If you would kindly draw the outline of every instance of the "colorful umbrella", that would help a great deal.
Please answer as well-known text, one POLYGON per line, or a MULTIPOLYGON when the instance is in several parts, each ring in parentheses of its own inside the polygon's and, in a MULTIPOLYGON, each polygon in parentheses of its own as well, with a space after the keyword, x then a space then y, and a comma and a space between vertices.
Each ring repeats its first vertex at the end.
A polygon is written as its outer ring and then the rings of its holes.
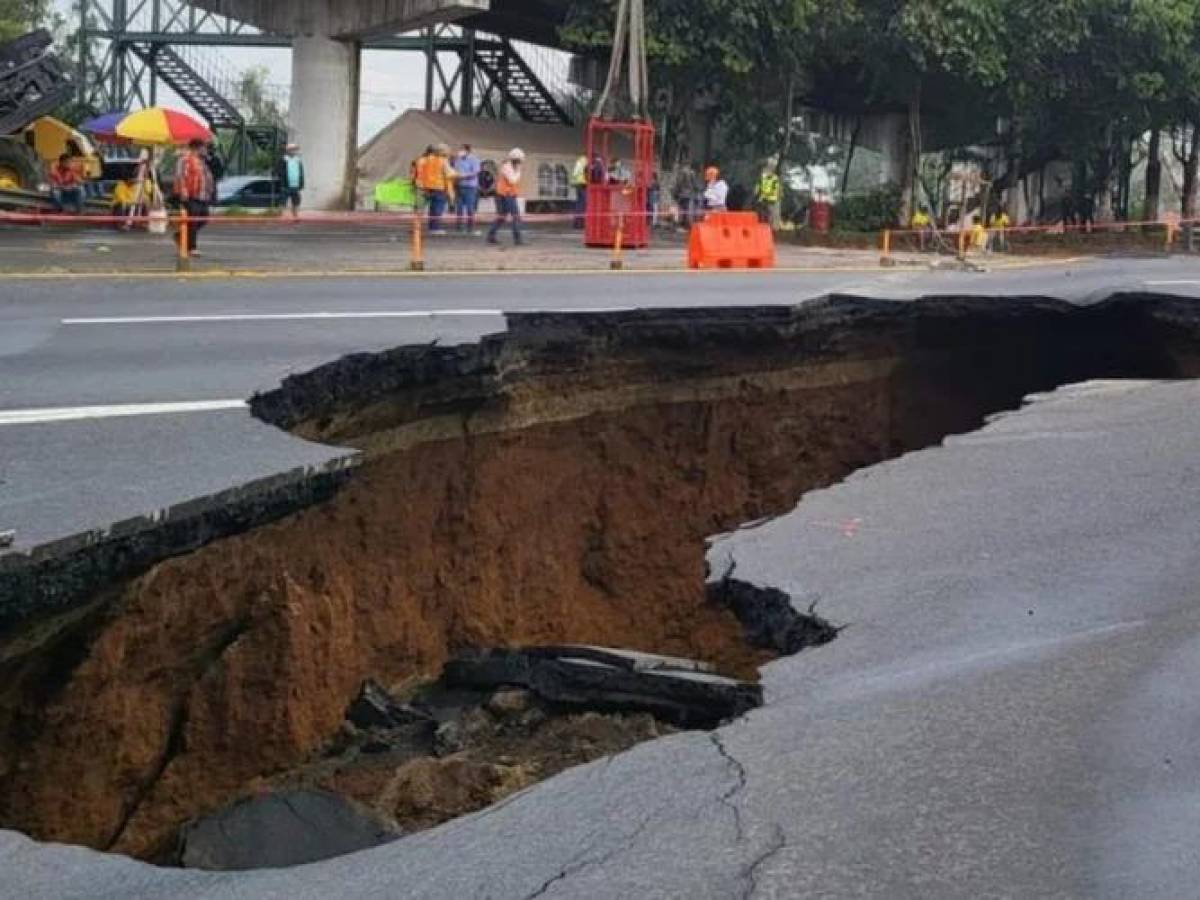
POLYGON ((112 112, 90 119, 79 126, 80 130, 102 139, 113 139, 117 137, 116 130, 118 126, 129 114, 125 112, 112 112))
POLYGON ((212 137, 211 131, 195 118, 177 111, 159 107, 151 107, 131 114, 117 125, 116 134, 135 143, 149 145, 177 145, 186 144, 193 140, 210 141, 212 137))

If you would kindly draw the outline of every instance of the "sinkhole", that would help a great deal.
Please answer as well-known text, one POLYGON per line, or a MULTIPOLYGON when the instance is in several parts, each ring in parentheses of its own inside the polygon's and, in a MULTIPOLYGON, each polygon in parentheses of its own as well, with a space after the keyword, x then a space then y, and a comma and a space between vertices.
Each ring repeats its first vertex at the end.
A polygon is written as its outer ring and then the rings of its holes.
POLYGON ((690 660, 747 683, 768 660, 835 639, 838 610, 796 610, 786 595, 705 570, 707 538, 793 509, 803 496, 857 470, 980 427, 989 415, 1017 407, 1028 394, 1094 378, 1193 378, 1199 368, 1197 303, 1179 298, 1127 294, 1084 309, 1040 298, 937 298, 903 303, 832 297, 795 306, 511 316, 507 332, 464 347, 422 346, 348 357, 294 378, 252 401, 253 414, 302 438, 358 449, 359 465, 306 489, 229 501, 174 522, 0 568, 0 824, 40 839, 81 844, 161 862, 180 863, 180 836, 204 817, 265 791, 291 790, 347 799, 394 832, 409 833, 479 809, 556 772, 683 727, 712 727, 614 703, 592 711, 552 702, 516 685, 493 691, 446 683, 444 673, 472 654, 561 645, 618 648, 690 660), (386 721, 353 724, 363 694, 376 699, 386 721))

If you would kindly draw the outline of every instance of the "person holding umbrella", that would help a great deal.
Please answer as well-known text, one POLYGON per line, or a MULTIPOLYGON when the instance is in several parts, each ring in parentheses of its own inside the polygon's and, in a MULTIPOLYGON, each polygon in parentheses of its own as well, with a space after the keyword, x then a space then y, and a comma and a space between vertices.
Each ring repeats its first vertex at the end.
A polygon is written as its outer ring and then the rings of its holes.
POLYGON ((211 172, 206 161, 204 140, 197 138, 190 140, 186 151, 180 157, 175 168, 174 188, 177 199, 189 218, 187 233, 187 250, 189 255, 198 256, 197 245, 198 232, 205 225, 209 212, 209 203, 214 191, 211 172))

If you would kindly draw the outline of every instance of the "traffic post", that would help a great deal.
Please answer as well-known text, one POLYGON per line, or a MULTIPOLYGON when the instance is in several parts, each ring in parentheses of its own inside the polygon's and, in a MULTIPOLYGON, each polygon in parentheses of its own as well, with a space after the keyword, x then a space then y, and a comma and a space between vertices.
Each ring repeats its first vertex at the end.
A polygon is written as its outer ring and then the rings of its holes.
POLYGON ((178 251, 176 263, 177 272, 187 272, 191 270, 191 258, 189 249, 190 237, 190 229, 189 216, 186 207, 181 207, 178 222, 178 251))
POLYGON ((618 271, 622 270, 624 265, 622 257, 624 230, 624 216, 620 215, 617 219, 617 224, 614 236, 614 241, 612 257, 610 263, 610 269, 614 271, 618 271))
POLYGON ((418 212, 413 215, 412 224, 412 233, 410 271, 420 272, 425 270, 425 265, 423 254, 422 214, 418 212))

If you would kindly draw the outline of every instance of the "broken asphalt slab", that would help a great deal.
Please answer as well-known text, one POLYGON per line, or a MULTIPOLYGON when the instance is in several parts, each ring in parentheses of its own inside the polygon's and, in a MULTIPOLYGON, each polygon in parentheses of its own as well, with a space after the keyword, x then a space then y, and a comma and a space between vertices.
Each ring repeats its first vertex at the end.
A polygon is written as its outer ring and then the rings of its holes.
POLYGON ((489 650, 461 656, 447 664, 442 677, 449 686, 487 690, 513 686, 529 689, 546 701, 579 708, 646 712, 683 727, 710 727, 738 716, 762 704, 762 692, 758 685, 716 675, 695 661, 606 648, 569 646, 534 648, 526 650, 489 650))

